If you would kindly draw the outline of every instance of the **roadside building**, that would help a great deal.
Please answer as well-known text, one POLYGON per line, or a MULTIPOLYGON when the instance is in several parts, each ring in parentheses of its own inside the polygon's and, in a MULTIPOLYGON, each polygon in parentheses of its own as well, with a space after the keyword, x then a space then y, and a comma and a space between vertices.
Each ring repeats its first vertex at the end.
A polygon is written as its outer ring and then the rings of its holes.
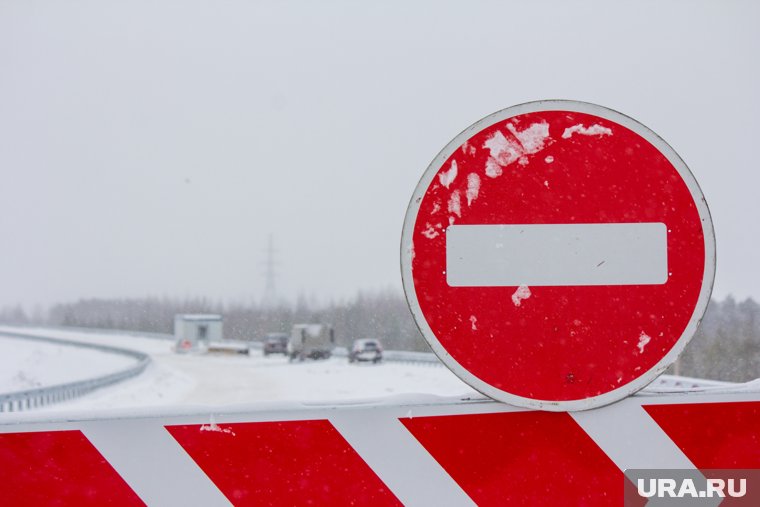
POLYGON ((223 337, 223 320, 221 315, 215 314, 180 314, 175 316, 174 325, 175 347, 178 352, 203 351, 207 351, 209 347, 210 342, 221 342, 223 337))

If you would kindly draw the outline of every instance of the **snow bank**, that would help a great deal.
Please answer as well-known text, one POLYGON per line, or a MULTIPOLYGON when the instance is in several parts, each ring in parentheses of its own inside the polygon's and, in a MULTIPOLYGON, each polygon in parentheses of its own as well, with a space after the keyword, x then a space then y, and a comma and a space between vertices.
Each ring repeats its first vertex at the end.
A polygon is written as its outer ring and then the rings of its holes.
POLYGON ((135 359, 126 356, 70 346, 0 336, 0 393, 4 393, 37 388, 87 379, 116 372, 127 368, 135 364, 135 359))

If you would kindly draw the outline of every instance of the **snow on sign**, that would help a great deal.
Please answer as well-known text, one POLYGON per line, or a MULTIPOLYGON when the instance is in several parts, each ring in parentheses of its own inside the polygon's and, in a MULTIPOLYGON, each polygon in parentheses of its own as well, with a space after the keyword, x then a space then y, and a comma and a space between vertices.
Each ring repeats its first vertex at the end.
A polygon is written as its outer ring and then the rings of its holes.
POLYGON ((520 406, 556 411, 589 409, 614 402, 644 387, 675 360, 695 331, 707 305, 714 280, 715 256, 714 234, 707 205, 693 175, 671 147, 650 130, 629 117, 597 105, 570 101, 541 101, 511 107, 480 120, 453 139, 430 164, 414 192, 404 223, 401 253, 402 275, 406 296, 419 329, 441 360, 464 381, 492 398, 520 406))

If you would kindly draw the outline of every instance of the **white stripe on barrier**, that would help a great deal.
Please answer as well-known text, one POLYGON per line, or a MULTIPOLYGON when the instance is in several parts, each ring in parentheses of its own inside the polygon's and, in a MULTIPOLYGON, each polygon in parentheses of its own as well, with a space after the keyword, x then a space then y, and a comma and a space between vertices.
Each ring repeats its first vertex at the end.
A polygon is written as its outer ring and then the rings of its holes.
POLYGON ((654 468, 665 469, 692 469, 696 468, 676 445, 646 412, 638 399, 629 399, 604 407, 604 410, 595 410, 569 413, 573 418, 621 470, 654 468))
MULTIPOLYGON (((694 478, 703 477, 696 469, 697 468, 669 437, 638 403, 631 403, 630 399, 605 407, 604 411, 597 410, 571 413, 571 415, 582 428, 622 471, 633 469, 695 469, 694 478)), ((699 504, 709 507, 711 500, 716 507, 723 499, 706 499, 699 504)))
POLYGON ((388 417, 388 411, 359 410, 353 411, 338 412, 330 416, 330 421, 356 451, 405 506, 475 506, 469 497, 437 462, 395 417, 388 417))
POLYGON ((160 423, 155 420, 128 420, 121 419, 109 421, 106 425, 102 422, 85 422, 80 425, 83 433, 125 481, 147 505, 181 505, 230 506, 230 502, 160 423))

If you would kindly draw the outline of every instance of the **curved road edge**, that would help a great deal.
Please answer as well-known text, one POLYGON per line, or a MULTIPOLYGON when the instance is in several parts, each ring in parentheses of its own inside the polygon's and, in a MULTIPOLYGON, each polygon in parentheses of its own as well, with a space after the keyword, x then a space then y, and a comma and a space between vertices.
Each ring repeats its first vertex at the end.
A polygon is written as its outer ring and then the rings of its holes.
POLYGON ((73 340, 45 337, 30 334, 0 331, 0 336, 4 337, 22 339, 97 350, 101 352, 123 355, 136 359, 136 363, 132 366, 112 373, 88 379, 32 389, 7 393, 0 393, 0 412, 14 412, 28 410, 58 402, 69 400, 89 393, 96 389, 117 383, 136 376, 143 372, 151 361, 150 356, 145 353, 119 347, 81 342, 73 340))

